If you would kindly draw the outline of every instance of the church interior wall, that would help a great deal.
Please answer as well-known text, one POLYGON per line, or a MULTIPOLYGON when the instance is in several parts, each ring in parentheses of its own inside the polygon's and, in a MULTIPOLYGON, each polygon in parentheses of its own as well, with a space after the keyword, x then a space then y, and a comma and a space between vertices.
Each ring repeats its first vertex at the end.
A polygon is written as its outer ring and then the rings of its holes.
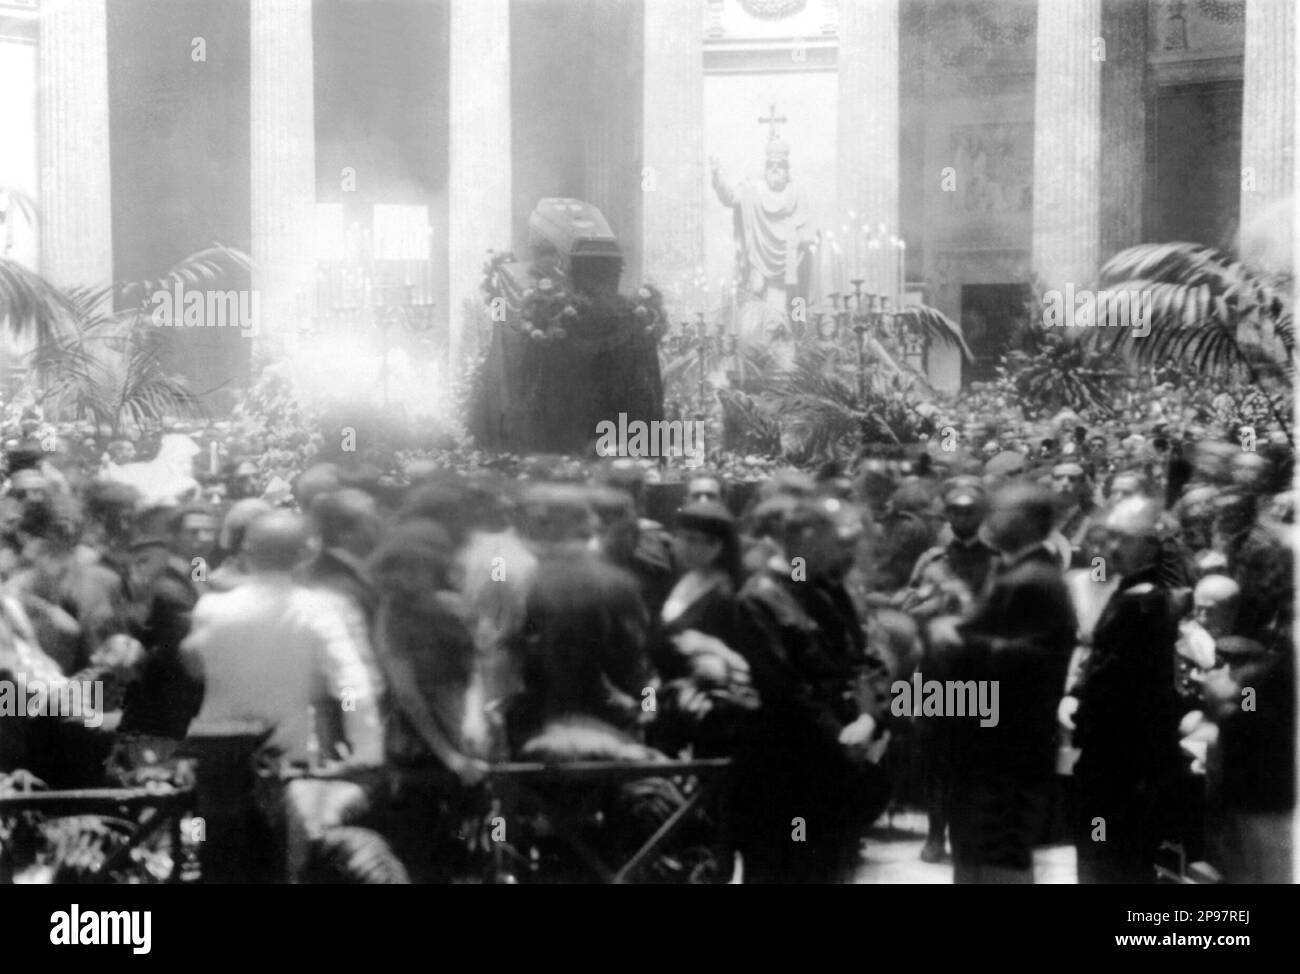
POLYGON ((1238 0, 1213 3, 1153 2, 1147 3, 1147 81, 1144 101, 1146 146, 1143 219, 1146 241, 1186 240, 1233 249, 1239 219, 1243 61, 1245 45, 1244 4, 1238 0), (1197 199, 1197 206, 1186 206, 1186 199, 1197 199))
MULTIPOLYGON (((907 238, 908 288, 959 321, 963 285, 1025 283, 1032 249, 1032 161, 1036 0, 900 0, 900 213, 907 238), (940 184, 946 165, 957 171, 951 193, 940 184)), ((116 0, 108 8, 114 267, 117 279, 152 275, 214 240, 249 250, 249 0, 116 0), (192 39, 202 37, 206 61, 191 60, 192 39)), ((1141 241, 1179 239, 1232 246, 1239 210, 1244 16, 1241 1, 1102 0, 1106 58, 1102 68, 1101 258, 1141 241)), ((527 216, 541 196, 575 196, 599 206, 620 238, 626 256, 625 289, 641 279, 642 212, 654 199, 643 187, 643 139, 673 135, 642 131, 644 0, 511 1, 512 142, 502 158, 513 170, 513 238, 499 243, 524 252, 527 216)), ((426 206, 432 231, 431 274, 436 307, 447 307, 448 0, 317 0, 314 4, 318 202, 343 206, 347 222, 363 221, 378 203, 426 206), (341 169, 357 171, 355 191, 342 188, 341 169)), ((792 177, 803 188, 816 226, 833 234, 847 222, 835 203, 837 1, 788 2, 784 16, 763 16, 781 4, 705 0, 701 20, 705 32, 704 157, 717 156, 732 179, 759 175, 767 129, 757 121, 775 105, 792 152, 792 177)), ((19 133, 0 153, 0 182, 36 193, 35 37, 7 37, 0 30, 0 75, 7 80, 5 130, 19 133)), ((204 391, 246 375, 249 343, 216 329, 168 337, 170 362, 204 391)), ((705 202, 702 280, 711 306, 723 307, 734 269, 730 214, 717 201, 701 164, 705 202)), ((957 358, 934 349, 931 380, 948 389, 961 381, 957 358)), ((17 252, 36 254, 35 233, 13 242, 17 252)), ((834 286, 823 247, 821 295, 834 286)))
MULTIPOLYGON (((24 18, 0 12, 0 90, 5 94, 0 100, 0 131, 5 135, 0 141, 0 192, 18 192, 34 202, 39 196, 37 130, 38 99, 36 18, 24 18)), ((3 206, 3 216, 0 220, 0 253, 36 271, 39 261, 39 243, 35 221, 22 215, 12 197, 3 206)), ((29 349, 29 341, 19 341, 5 330, 0 332, 0 395, 8 395, 24 374, 20 359, 29 349)))
POLYGON ((327 207, 342 207, 342 226, 373 230, 375 206, 424 207, 431 230, 429 255, 434 328, 426 340, 444 348, 448 339, 446 315, 435 312, 448 307, 448 146, 448 3, 417 0, 317 0, 313 8, 313 43, 315 86, 317 201, 327 207))
MULTIPOLYGON (((541 197, 573 197, 592 203, 604 213, 624 252, 623 289, 639 284, 640 267, 642 40, 640 25, 643 19, 641 0, 576 0, 562 4, 516 2, 511 3, 512 207, 513 241, 501 241, 521 255, 527 252, 527 219, 541 197)), ((669 139, 673 133, 657 133, 669 139)))
POLYGON ((1102 28, 1106 57, 1101 69, 1100 242, 1100 255, 1103 262, 1118 252, 1144 241, 1143 216, 1145 201, 1147 67, 1149 15, 1146 4, 1129 0, 1102 0, 1102 28))
POLYGON ((1150 241, 1190 241, 1233 250, 1240 212, 1241 166, 1242 83, 1238 81, 1212 81, 1200 83, 1157 86, 1149 111, 1149 151, 1147 181, 1150 204, 1147 214, 1146 236, 1150 241), (1195 206, 1187 206, 1189 198, 1198 201, 1195 206))
MULTIPOLYGON (((900 97, 904 122, 900 150, 901 210, 908 235, 908 279, 923 284, 927 302, 955 320, 963 320, 963 285, 1021 285, 1028 282, 1032 239, 1033 137, 1034 98, 1033 75, 1035 5, 1024 0, 1003 0, 975 8, 945 0, 904 4, 900 41, 900 97)), ((938 388, 952 392, 962 383, 964 372, 960 354, 934 347, 929 354, 929 379, 938 388)))
MULTIPOLYGON (((0 15, 0 91, 5 94, 0 100, 0 131, 5 135, 0 141, 0 190, 19 193, 33 201, 39 197, 37 129, 38 95, 36 33, 34 20, 25 22, 0 15)), ((0 253, 33 269, 37 268, 38 244, 35 225, 19 213, 13 201, 5 205, 0 225, 0 253)))
MULTIPOLYGON (((125 281, 159 276, 180 259, 215 242, 248 251, 251 245, 250 183, 249 0, 217 5, 196 0, 118 0, 107 7, 113 258, 114 278, 125 281), (195 38, 203 39, 202 60, 195 60, 195 38)), ((163 332, 164 355, 171 368, 188 376, 196 392, 208 394, 244 376, 252 345, 236 329, 202 328, 163 332)), ((227 287, 249 288, 246 274, 233 274, 227 287)))

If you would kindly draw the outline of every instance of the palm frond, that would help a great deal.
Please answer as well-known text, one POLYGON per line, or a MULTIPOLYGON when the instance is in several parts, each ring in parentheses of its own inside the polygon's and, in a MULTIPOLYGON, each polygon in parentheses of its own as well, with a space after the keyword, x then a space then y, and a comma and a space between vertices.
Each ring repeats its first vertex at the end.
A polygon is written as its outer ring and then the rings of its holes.
POLYGON ((898 310, 897 314, 903 321, 906 327, 923 335, 928 342, 942 346, 959 348, 967 361, 974 361, 974 356, 965 341, 960 325, 935 308, 924 305, 909 305, 898 310))
POLYGON ((1128 356, 1144 366, 1171 360, 1183 361, 1206 374, 1227 377, 1249 371, 1245 346, 1255 344, 1274 353, 1269 356, 1288 381, 1295 370, 1294 322, 1289 292, 1270 277, 1215 249, 1185 242, 1137 246, 1117 254, 1103 266, 1100 277, 1102 289, 1111 295, 1099 310, 1096 340, 1113 350, 1125 349, 1128 356), (1150 307, 1150 333, 1140 339, 1128 329, 1111 327, 1126 311, 1131 319, 1130 294, 1150 307))
POLYGON ((209 247, 186 256, 160 277, 115 285, 114 292, 121 307, 139 307, 158 291, 172 291, 178 283, 182 288, 201 288, 219 282, 233 273, 250 272, 253 267, 252 259, 245 252, 217 243, 209 247))
POLYGON ((10 212, 15 212, 31 225, 36 226, 38 222, 38 206, 35 198, 10 186, 0 186, 0 197, 4 198, 7 204, 0 212, 0 222, 8 221, 10 212))
POLYGON ((727 449, 746 454, 777 455, 781 448, 781 427, 778 419, 770 414, 761 401, 740 391, 725 389, 719 390, 718 397, 722 409, 724 444, 727 449))
POLYGON ((19 341, 33 340, 37 343, 54 340, 65 331, 77 314, 77 309, 64 293, 41 276, 18 262, 0 257, 0 327, 4 327, 12 337, 19 341))
POLYGON ((868 334, 863 337, 865 351, 869 359, 882 363, 892 376, 899 376, 907 371, 907 367, 901 364, 896 360, 879 340, 868 334))

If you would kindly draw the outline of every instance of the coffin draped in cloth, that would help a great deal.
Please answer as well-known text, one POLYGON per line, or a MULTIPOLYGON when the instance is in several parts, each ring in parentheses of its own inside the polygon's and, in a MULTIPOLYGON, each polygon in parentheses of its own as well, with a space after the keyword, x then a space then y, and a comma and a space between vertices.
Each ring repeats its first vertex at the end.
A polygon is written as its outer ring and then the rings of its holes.
POLYGON ((597 424, 606 420, 617 423, 621 412, 630 420, 656 421, 663 418, 658 342, 635 312, 636 303, 617 293, 624 260, 617 240, 600 210, 588 203, 563 197, 541 199, 528 221, 531 262, 500 262, 485 287, 490 297, 504 297, 505 315, 488 315, 490 332, 487 360, 477 378, 471 403, 470 429, 481 447, 514 452, 586 453, 595 444, 597 424), (548 329, 545 340, 533 336, 540 322, 522 320, 530 301, 539 293, 566 293, 574 314, 558 320, 561 330, 548 329))

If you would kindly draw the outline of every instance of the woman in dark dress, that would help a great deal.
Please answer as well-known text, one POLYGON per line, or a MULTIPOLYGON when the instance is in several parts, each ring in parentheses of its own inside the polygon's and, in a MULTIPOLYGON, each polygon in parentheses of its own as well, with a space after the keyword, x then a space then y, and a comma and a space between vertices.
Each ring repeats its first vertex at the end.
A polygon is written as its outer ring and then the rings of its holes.
POLYGON ((737 596, 742 580, 740 541, 734 520, 726 508, 716 502, 704 501, 687 505, 678 516, 674 540, 678 563, 685 569, 668 596, 660 616, 660 635, 654 661, 665 684, 665 711, 659 725, 662 747, 692 745, 699 756, 731 753, 745 714, 757 708, 757 696, 751 686, 749 668, 741 651, 752 637, 737 596))

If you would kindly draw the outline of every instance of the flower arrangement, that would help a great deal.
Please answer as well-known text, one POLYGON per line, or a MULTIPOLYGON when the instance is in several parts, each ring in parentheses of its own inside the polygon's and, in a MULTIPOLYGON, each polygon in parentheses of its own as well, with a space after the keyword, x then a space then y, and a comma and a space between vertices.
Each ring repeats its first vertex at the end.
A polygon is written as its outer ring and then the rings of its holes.
POLYGON ((585 342, 617 340, 640 337, 657 344, 667 331, 668 323, 662 292, 653 284, 643 283, 632 297, 595 295, 578 290, 559 268, 544 272, 530 267, 531 285, 520 290, 506 267, 515 260, 510 253, 493 253, 485 266, 482 289, 493 312, 492 321, 502 322, 514 332, 540 345, 557 344, 570 340, 585 342))

